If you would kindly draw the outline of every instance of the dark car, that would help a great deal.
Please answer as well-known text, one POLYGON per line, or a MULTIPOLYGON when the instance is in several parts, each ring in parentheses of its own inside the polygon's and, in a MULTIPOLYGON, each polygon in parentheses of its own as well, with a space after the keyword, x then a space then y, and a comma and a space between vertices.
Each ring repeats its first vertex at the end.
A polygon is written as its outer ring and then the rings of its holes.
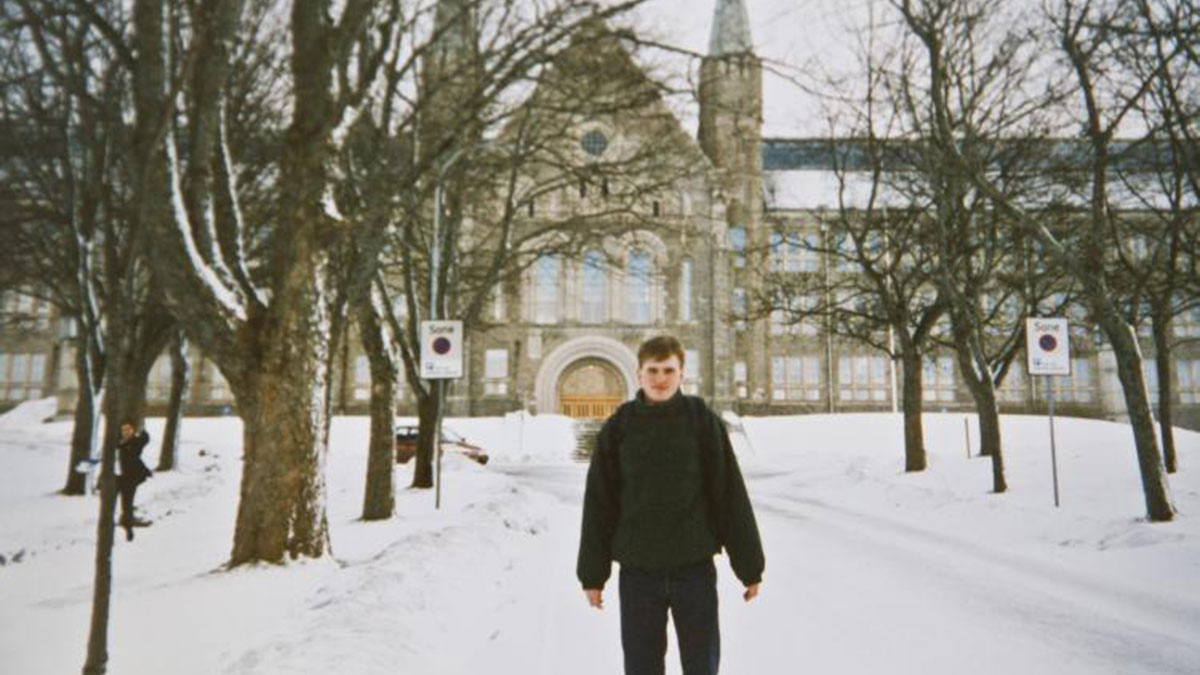
MULTIPOLYGON (((443 428, 441 439, 445 451, 458 452, 470 459, 482 465, 486 465, 489 459, 487 453, 480 447, 469 442, 463 437, 452 430, 443 428)), ((395 442, 396 459, 397 463, 405 464, 415 456, 418 442, 418 426, 405 424, 396 426, 395 442)))

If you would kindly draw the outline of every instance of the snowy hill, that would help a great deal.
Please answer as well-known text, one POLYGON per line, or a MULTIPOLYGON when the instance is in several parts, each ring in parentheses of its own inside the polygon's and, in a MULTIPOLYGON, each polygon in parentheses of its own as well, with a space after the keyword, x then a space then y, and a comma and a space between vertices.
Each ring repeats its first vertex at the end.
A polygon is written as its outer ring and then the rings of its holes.
MULTIPOLYGON (((736 445, 757 511, 768 558, 762 597, 744 604, 726 563, 719 560, 724 673, 1194 673, 1200 657, 1200 434, 1179 431, 1180 472, 1169 479, 1180 517, 1171 524, 1147 524, 1129 428, 1108 422, 1057 419, 1062 508, 1053 507, 1046 418, 1014 416, 1002 419, 1010 493, 991 495, 990 461, 967 456, 963 415, 929 414, 924 420, 931 467, 920 475, 903 473, 901 419, 887 414, 731 419, 736 445)), ((221 570, 231 545, 240 470, 240 422, 233 418, 185 419, 180 470, 152 478, 139 494, 139 505, 156 523, 130 544, 117 538, 110 671, 131 675, 454 673, 612 674, 621 671, 615 578, 606 591, 606 611, 588 609, 573 574, 585 466, 573 463, 570 420, 552 416, 510 418, 447 420, 448 425, 493 455, 487 467, 449 456, 441 511, 433 511, 433 493, 408 490, 413 465, 397 466, 397 517, 381 524, 359 522, 368 420, 337 417, 333 427, 327 476, 334 559, 285 566, 221 570)), ((30 403, 0 418, 0 626, 0 673, 75 673, 82 666, 90 610, 97 499, 57 496, 65 475, 70 423, 41 424, 45 412, 30 403)), ((148 457, 155 458, 162 420, 151 420, 148 457)), ((667 672, 679 673, 672 643, 667 672)), ((972 451, 979 437, 970 421, 972 451)))

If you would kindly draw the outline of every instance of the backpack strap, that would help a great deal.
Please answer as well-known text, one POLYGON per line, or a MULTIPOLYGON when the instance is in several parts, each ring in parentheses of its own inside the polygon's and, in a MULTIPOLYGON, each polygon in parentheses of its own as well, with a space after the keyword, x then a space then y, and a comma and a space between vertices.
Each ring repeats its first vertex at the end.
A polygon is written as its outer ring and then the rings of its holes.
POLYGON ((613 446, 619 446, 622 441, 628 426, 632 411, 632 406, 628 403, 624 403, 617 408, 614 414, 610 431, 613 446))
POLYGON ((633 410, 633 405, 629 403, 623 403, 615 412, 610 431, 610 443, 612 451, 609 453, 611 465, 611 475, 619 487, 620 475, 620 447, 632 416, 633 410))
POLYGON ((704 488, 705 499, 709 513, 709 521, 714 528, 714 534, 717 540, 718 550, 724 547, 723 537, 720 531, 719 505, 716 501, 717 489, 714 464, 717 460, 716 453, 721 451, 720 447, 714 448, 714 444, 720 445, 720 440, 712 436, 712 425, 708 415, 716 416, 716 425, 724 425, 720 416, 710 409, 701 397, 688 397, 690 421, 694 426, 701 458, 702 479, 704 488))

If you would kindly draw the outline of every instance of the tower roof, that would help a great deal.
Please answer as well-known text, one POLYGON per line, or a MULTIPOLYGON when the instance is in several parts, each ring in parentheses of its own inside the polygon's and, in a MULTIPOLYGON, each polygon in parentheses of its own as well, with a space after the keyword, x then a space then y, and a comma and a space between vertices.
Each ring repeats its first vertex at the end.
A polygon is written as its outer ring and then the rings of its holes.
POLYGON ((437 49, 441 51, 453 51, 469 49, 473 46, 473 3, 462 0, 437 0, 434 16, 434 29, 438 40, 437 49))
POLYGON ((719 56, 738 53, 753 53, 753 45, 747 11, 742 0, 717 0, 710 36, 709 49, 709 56, 719 56))

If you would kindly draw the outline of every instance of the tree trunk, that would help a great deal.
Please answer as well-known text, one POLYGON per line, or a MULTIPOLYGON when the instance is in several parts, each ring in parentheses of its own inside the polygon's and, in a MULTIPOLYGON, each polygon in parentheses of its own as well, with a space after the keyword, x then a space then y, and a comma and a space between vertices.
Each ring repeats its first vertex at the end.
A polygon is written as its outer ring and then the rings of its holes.
MULTIPOLYGON (((259 397, 265 404, 242 411, 245 466, 230 565, 257 562, 283 563, 287 554, 292 560, 301 556, 319 558, 329 550, 328 529, 324 511, 325 485, 323 471, 327 446, 327 419, 313 420, 316 416, 324 417, 324 403, 315 399, 312 386, 303 386, 281 372, 280 378, 294 381, 276 381, 260 386, 259 397)), ((261 379, 270 380, 270 375, 264 374, 261 379)), ((239 398, 239 411, 244 404, 239 398)))
MULTIPOLYGON (((113 422, 120 424, 129 423, 140 429, 144 427, 149 374, 150 368, 143 368, 137 365, 131 365, 123 375, 125 394, 127 398, 123 405, 124 414, 120 420, 110 420, 106 415, 106 423, 113 422)), ((117 395, 116 391, 110 388, 109 395, 117 395)))
POLYGON ((1177 472, 1177 457, 1172 423, 1173 403, 1173 389, 1171 383, 1170 358, 1171 352, 1169 337, 1170 329, 1170 320, 1156 312, 1152 325, 1155 348, 1155 357, 1158 379, 1160 436, 1162 440, 1166 472, 1170 474, 1177 472))
POLYGON ((907 349, 902 351, 903 379, 903 406, 905 445, 905 472, 923 471, 926 467, 926 454, 923 442, 923 432, 922 415, 923 411, 922 388, 922 367, 920 355, 915 350, 907 349))
POLYGON ((187 342, 182 332, 178 332, 173 339, 170 348, 172 368, 172 383, 161 447, 157 471, 169 471, 176 468, 182 412, 190 377, 190 365, 187 358, 187 342))
POLYGON ((358 304, 359 330, 364 350, 370 366, 371 384, 371 432, 368 455, 368 463, 364 497, 363 520, 378 520, 390 518, 394 513, 393 473, 395 464, 395 438, 394 419, 397 376, 395 361, 391 357, 384 333, 381 317, 373 309, 370 298, 363 298, 358 304))
POLYGON ((973 351, 968 338, 960 335, 956 325, 955 330, 955 353, 959 369, 971 395, 979 418, 980 434, 980 456, 991 457, 998 449, 999 436, 998 431, 998 411, 993 382, 989 370, 982 370, 977 357, 973 351), (984 432, 985 427, 994 429, 996 433, 984 432))
POLYGON ((96 449, 99 417, 97 407, 100 390, 94 383, 102 380, 96 374, 97 365, 91 353, 86 331, 80 330, 80 335, 76 337, 76 368, 78 392, 75 409, 71 449, 66 484, 62 492, 67 495, 83 495, 86 490, 86 475, 77 471, 79 464, 86 461, 94 461, 96 449))
POLYGON ((238 401, 244 426, 244 472, 230 565, 257 562, 283 563, 286 555, 293 559, 301 556, 319 558, 329 550, 328 527, 324 510, 325 497, 324 466, 328 440, 328 419, 325 413, 324 387, 316 387, 282 370, 263 370, 258 379, 257 405, 249 405, 243 396, 238 401))
POLYGON ((956 352, 959 366, 974 401, 978 419, 980 434, 980 454, 991 458, 993 470, 993 492, 1004 493, 1007 489, 1003 460, 998 407, 994 382, 989 368, 971 344, 970 336, 956 335, 956 352))
POLYGON ((82 671, 83 675, 103 675, 107 670, 108 657, 107 641, 112 585, 114 530, 114 518, 117 500, 116 467, 117 445, 120 423, 130 417, 129 403, 132 399, 124 378, 128 368, 122 353, 129 338, 128 329, 109 324, 108 344, 112 347, 107 361, 106 378, 107 391, 103 403, 105 430, 103 441, 100 478, 101 492, 97 530, 97 546, 95 560, 93 602, 86 661, 82 671))
POLYGON ((991 457, 993 472, 993 492, 1004 493, 1007 489, 1007 485, 1004 467, 998 406, 994 387, 991 382, 977 382, 973 376, 968 376, 968 384, 974 400, 978 416, 981 455, 991 457))
POLYGON ((439 389, 445 384, 440 380, 432 380, 430 387, 430 394, 422 396, 418 395, 418 439, 413 478, 410 487, 419 488, 430 488, 434 486, 433 465, 435 445, 434 441, 439 413, 439 389))
MULTIPOLYGON (((112 578, 112 552, 114 541, 114 517, 117 498, 117 489, 115 472, 116 460, 116 428, 110 425, 105 435, 102 452, 100 480, 101 493, 97 531, 97 544, 95 561, 93 601, 86 660, 82 671, 83 675, 102 675, 106 672, 108 659, 107 640, 112 578)), ((109 404, 117 397, 108 397, 105 403, 105 409, 116 403, 109 404)), ((105 415, 118 420, 119 414, 105 415)))
POLYGON ((244 470, 230 565, 252 562, 282 563, 286 556, 320 558, 330 549, 325 507, 325 464, 328 446, 332 377, 330 288, 314 285, 313 279, 331 280, 327 257, 306 263, 299 257, 289 270, 257 334, 262 342, 256 349, 261 358, 249 361, 252 371, 231 378, 244 428, 244 470))
MULTIPOLYGON (((1148 518, 1156 523, 1173 520, 1174 510, 1169 494, 1142 371, 1142 358, 1133 329, 1119 317, 1107 311, 1100 316, 1100 322, 1112 344, 1118 367, 1118 375, 1121 383, 1134 436, 1148 518)), ((1108 302, 1106 297, 1099 302, 1093 302, 1093 306, 1108 302)))
MULTIPOLYGON (((351 395, 354 380, 353 372, 350 367, 350 345, 349 340, 342 340, 342 347, 339 351, 341 352, 341 365, 339 369, 340 373, 340 381, 337 386, 338 398, 337 410, 339 415, 345 415, 347 410, 351 395)), ((340 330, 337 332, 339 336, 342 334, 340 330)))
POLYGON ((993 407, 987 415, 981 414, 979 418, 981 441, 981 445, 994 444, 995 449, 992 455, 993 481, 993 492, 998 493, 1003 493, 1007 491, 1007 485, 1000 436, 1000 428, 998 412, 995 407, 995 400, 993 396, 993 407))

